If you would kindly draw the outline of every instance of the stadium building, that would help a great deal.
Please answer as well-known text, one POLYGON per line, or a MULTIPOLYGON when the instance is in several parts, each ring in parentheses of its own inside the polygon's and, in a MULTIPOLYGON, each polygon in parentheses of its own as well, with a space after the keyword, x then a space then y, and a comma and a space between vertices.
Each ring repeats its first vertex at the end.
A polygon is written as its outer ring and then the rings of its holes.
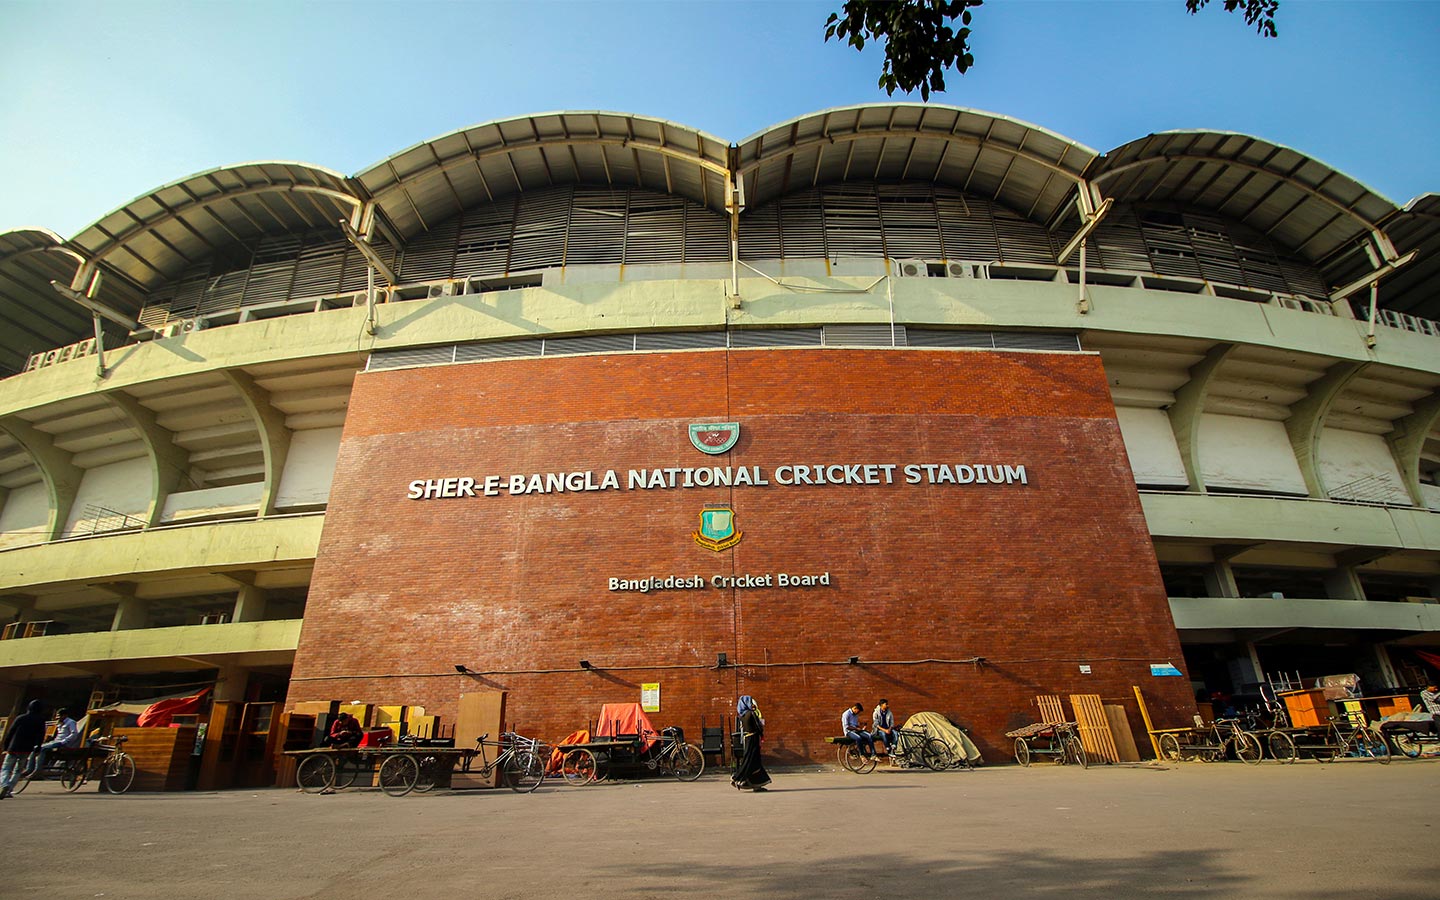
POLYGON ((159 696, 211 686, 237 718, 210 726, 251 762, 285 704, 325 700, 421 705, 446 721, 463 691, 506 690, 510 722, 552 740, 593 718, 602 702, 648 699, 658 724, 721 725, 739 693, 756 696, 770 724, 766 749, 782 760, 824 759, 842 707, 887 696, 901 714, 934 709, 961 721, 990 758, 1009 753, 1003 731, 1035 719, 1034 695, 1092 693, 1133 708, 1138 685, 1159 725, 1188 722, 1198 693, 1247 694, 1267 675, 1358 673, 1368 689, 1412 688, 1428 677, 1421 652, 1440 646, 1440 200, 1430 193, 1401 207, 1309 156, 1247 135, 1200 131, 1151 134, 1104 153, 1006 116, 939 106, 890 104, 826 110, 771 127, 737 144, 668 121, 604 112, 559 112, 481 124, 414 145, 353 176, 294 162, 256 162, 201 172, 134 199, 68 240, 41 228, 0 235, 0 615, 0 712, 38 696, 59 704, 159 696))

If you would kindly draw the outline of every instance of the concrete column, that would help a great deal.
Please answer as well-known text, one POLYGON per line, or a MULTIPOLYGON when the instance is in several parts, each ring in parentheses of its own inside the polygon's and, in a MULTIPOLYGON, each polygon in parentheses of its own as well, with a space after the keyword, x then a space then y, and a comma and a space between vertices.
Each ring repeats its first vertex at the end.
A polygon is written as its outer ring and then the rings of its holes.
POLYGON ((213 699, 218 702, 243 702, 245 698, 245 690, 248 679, 248 670, 239 665, 220 666, 213 699))
POLYGON ((1350 566, 1342 566, 1328 572, 1323 579, 1329 599, 1366 600, 1364 591, 1355 568, 1350 566))
POLYGON ((148 603, 136 597, 122 597, 119 601, 112 624, 111 631, 142 629, 149 626, 148 603))
POLYGON ((237 593, 231 621, 236 622, 262 621, 265 617, 267 602, 266 592, 252 585, 242 585, 237 593))
POLYGON ((1234 576, 1233 569, 1227 561, 1216 561, 1205 574, 1205 580, 1207 588, 1210 592, 1210 596, 1217 597, 1235 598, 1241 596, 1234 576))
POLYGON ((1378 666, 1386 685, 1390 687, 1396 687, 1400 686, 1400 680, 1394 668, 1388 652, 1388 648, 1383 644, 1377 643, 1373 646, 1378 666))

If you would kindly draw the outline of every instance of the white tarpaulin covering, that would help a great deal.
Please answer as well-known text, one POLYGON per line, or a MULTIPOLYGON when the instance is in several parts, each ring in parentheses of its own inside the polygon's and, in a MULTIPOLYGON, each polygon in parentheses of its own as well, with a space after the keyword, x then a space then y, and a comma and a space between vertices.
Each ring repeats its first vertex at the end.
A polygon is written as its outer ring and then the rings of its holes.
POLYGON ((957 756, 962 753, 974 764, 980 763, 981 755, 977 747, 968 736, 943 715, 935 712, 919 712, 909 717, 902 726, 907 729, 917 728, 923 722, 929 735, 944 741, 957 756))

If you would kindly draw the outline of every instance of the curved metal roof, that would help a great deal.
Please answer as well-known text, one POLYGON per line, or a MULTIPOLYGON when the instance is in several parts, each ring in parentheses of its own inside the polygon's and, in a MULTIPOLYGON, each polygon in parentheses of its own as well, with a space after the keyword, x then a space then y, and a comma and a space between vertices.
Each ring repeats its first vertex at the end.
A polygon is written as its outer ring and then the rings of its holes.
POLYGON ((717 210, 724 210, 724 188, 729 159, 729 144, 720 138, 665 120, 622 113, 598 111, 564 111, 525 116, 475 125, 414 145, 358 173, 355 178, 402 237, 409 237, 468 207, 533 188, 579 183, 642 187, 665 193, 677 194, 717 210))
POLYGON ((1098 155, 1094 149, 1024 121, 977 110, 925 104, 843 106, 807 115, 771 127, 742 141, 738 148, 738 171, 744 179, 747 205, 756 206, 783 195, 827 183, 846 181, 928 181, 953 186, 997 201, 1030 218, 1049 224, 1073 198, 1080 175, 1098 155))
MULTIPOLYGON (((77 253, 66 248, 58 235, 44 228, 26 228, 0 233, 0 327, 0 368, 20 369, 30 354, 74 343, 92 330, 91 314, 79 305, 60 296, 50 285, 51 280, 67 285, 71 283, 81 263, 77 253)), ((113 285, 102 279, 99 297, 103 302, 133 301, 133 295, 127 296, 121 285, 113 285)))
MULTIPOLYGON (((1385 231, 1391 238, 1399 254, 1417 250, 1417 256, 1412 262, 1380 282, 1380 303, 1383 307, 1440 321, 1440 236, 1440 193, 1431 192, 1414 198, 1403 208, 1385 221, 1385 231)), ((1361 277, 1365 270, 1360 268, 1353 277, 1361 277)))
POLYGON ((325 226, 335 227, 339 218, 348 218, 361 201, 344 175, 321 167, 289 161, 260 161, 216 168, 164 185, 125 204, 90 225, 69 243, 76 251, 148 289, 176 275, 189 264, 231 246, 267 234, 303 231, 325 226))
POLYGON ((1111 150, 1085 173, 1102 193, 1119 201, 1170 201, 1217 212, 1265 233, 1277 243, 1323 269, 1338 284, 1341 280, 1332 272, 1354 248, 1356 240, 1379 228, 1381 221, 1396 210, 1392 201, 1322 162, 1292 149, 1242 134, 1210 131, 1172 131, 1153 134, 1111 150))

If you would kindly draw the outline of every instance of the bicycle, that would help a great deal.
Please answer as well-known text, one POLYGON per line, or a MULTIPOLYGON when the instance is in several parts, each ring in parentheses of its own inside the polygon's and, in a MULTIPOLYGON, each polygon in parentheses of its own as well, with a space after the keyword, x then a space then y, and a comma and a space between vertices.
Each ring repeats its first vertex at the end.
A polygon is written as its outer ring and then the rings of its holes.
POLYGON ((109 793, 122 794, 132 786, 137 771, 133 758, 120 747, 128 739, 120 736, 114 744, 97 743, 89 747, 56 750, 45 770, 33 766, 34 756, 30 760, 31 768, 13 785, 12 794, 20 794, 34 780, 45 780, 51 774, 55 775, 64 791, 73 793, 90 780, 97 780, 102 790, 109 793))
POLYGON ((679 780, 689 782, 698 779, 705 769, 704 757, 700 749, 692 744, 685 743, 682 729, 672 725, 661 730, 660 745, 652 750, 643 761, 648 768, 669 772, 679 780))
MULTIPOLYGON (((477 738, 475 752, 467 756, 461 770, 467 773, 472 772, 486 778, 498 770, 506 783, 512 790, 521 793, 531 792, 540 786, 545 776, 546 762, 543 756, 543 744, 536 739, 529 738, 512 731, 502 732, 499 744, 501 751, 492 763, 485 754, 487 733, 477 738), (481 759, 478 772, 472 769, 472 762, 476 754, 481 759)), ((415 777, 418 782, 419 775, 418 765, 411 756, 387 760, 381 767, 380 778, 382 791, 386 783, 386 768, 400 758, 408 759, 416 766, 415 777)))
POLYGON ((1236 758, 1248 764, 1257 764, 1264 756, 1263 746, 1257 737, 1242 728, 1238 719, 1232 718, 1216 719, 1207 726, 1203 725, 1181 732, 1168 732, 1161 735, 1158 742, 1161 758, 1179 762, 1187 753, 1201 761, 1212 761, 1223 760, 1232 749, 1236 758), (1181 737, 1185 737, 1185 743, 1181 744, 1181 737))
POLYGON ((898 765, 908 768, 924 767, 934 772, 949 768, 957 764, 950 747, 938 738, 929 736, 925 723, 918 723, 918 729, 896 728, 897 742, 892 754, 892 759, 898 765))

